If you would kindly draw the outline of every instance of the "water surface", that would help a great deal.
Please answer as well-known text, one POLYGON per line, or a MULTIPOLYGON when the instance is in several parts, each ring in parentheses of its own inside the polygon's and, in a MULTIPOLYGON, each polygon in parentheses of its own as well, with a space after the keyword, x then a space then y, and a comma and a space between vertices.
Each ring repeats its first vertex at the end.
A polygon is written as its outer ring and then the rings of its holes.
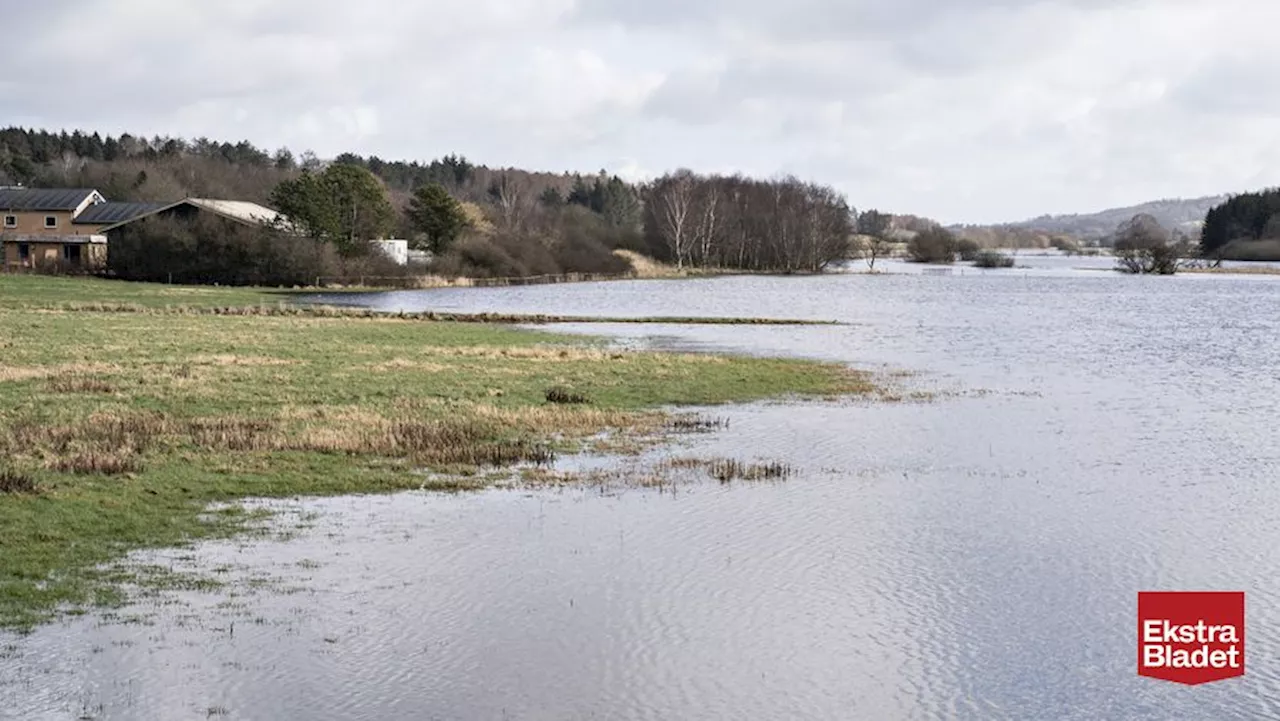
POLYGON ((1280 391, 1279 307, 1275 279, 1213 276, 1129 278, 1077 269, 1082 258, 1067 265, 993 272, 654 281, 393 293, 359 298, 371 307, 617 316, 676 315, 766 316, 841 320, 841 327, 583 326, 566 330, 609 334, 634 345, 794 355, 916 372, 911 387, 952 391, 929 403, 770 403, 708 411, 730 419, 729 428, 626 463, 644 467, 670 455, 782 460, 798 473, 781 483, 684 483, 675 493, 629 488, 327 499, 295 504, 308 523, 290 539, 245 539, 160 554, 178 568, 220 568, 241 581, 222 593, 177 595, 143 605, 147 626, 83 617, 0 643, 0 718, 273 719, 1054 718, 1280 718, 1277 552, 1280 391), (1248 676, 1207 687, 1184 688, 1136 677, 1134 623, 1138 590, 1247 590, 1248 676))

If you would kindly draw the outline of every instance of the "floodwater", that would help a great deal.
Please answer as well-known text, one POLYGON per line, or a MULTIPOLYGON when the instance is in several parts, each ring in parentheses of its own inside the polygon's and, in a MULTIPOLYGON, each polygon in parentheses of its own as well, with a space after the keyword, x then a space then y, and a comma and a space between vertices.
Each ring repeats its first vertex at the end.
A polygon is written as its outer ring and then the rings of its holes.
POLYGON ((785 482, 680 483, 674 491, 624 487, 306 500, 287 504, 282 537, 254 537, 155 554, 142 560, 220 572, 232 581, 223 592, 166 594, 112 619, 91 614, 0 641, 0 719, 1179 719, 1280 718, 1280 440, 1280 278, 1235 276, 1124 277, 1081 269, 1090 259, 1026 258, 1029 268, 1006 271, 628 282, 398 293, 352 298, 378 308, 648 316, 763 316, 841 320, 841 327, 583 326, 565 330, 611 335, 630 345, 818 357, 876 370, 913 372, 908 387, 943 392, 931 402, 768 403, 708 410, 730 426, 619 464, 643 467, 675 455, 783 461, 797 469, 785 482), (1135 599, 1139 590, 1242 590, 1248 593, 1247 676, 1207 686, 1183 687, 1136 676, 1135 599))

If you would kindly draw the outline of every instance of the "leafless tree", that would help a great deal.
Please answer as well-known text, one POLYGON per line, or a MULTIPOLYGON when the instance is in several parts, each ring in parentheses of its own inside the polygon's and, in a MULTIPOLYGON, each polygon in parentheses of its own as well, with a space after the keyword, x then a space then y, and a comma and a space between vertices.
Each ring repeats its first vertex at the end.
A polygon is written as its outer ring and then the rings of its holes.
POLYGON ((1190 255, 1190 240, 1184 236, 1176 242, 1167 230, 1163 228, 1152 215, 1140 214, 1118 227, 1114 237, 1114 253, 1117 257, 1118 269, 1122 272, 1132 274, 1174 275, 1179 268, 1183 258, 1190 255))
POLYGON ((691 232, 690 225, 690 217, 694 199, 695 179, 691 171, 683 170, 658 181, 653 187, 650 197, 660 236, 669 250, 678 268, 683 269, 688 258, 691 232))
POLYGON ((789 272, 817 272, 846 255, 848 240, 852 233, 851 213, 843 197, 829 187, 804 183, 792 177, 769 181, 750 180, 741 177, 699 176, 685 170, 661 178, 647 188, 645 212, 645 230, 652 246, 664 249, 669 259, 681 268, 691 265, 789 272))

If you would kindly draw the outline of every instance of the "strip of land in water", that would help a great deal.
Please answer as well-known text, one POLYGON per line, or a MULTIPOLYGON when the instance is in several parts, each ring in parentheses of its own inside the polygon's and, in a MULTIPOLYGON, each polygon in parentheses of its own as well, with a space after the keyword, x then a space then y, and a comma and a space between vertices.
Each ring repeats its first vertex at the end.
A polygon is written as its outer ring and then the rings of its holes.
POLYGON ((315 295, 314 289, 298 290, 205 287, 122 282, 92 278, 61 278, 30 275, 4 276, 0 288, 0 306, 49 311, 210 315, 247 315, 332 318, 376 318, 396 320, 515 325, 582 324, 776 325, 839 325, 836 321, 750 317, 634 317, 496 313, 463 313, 428 311, 394 312, 299 302, 302 298, 315 295))
POLYGON ((225 311, 280 300, 263 290, 142 285, 111 281, 0 275, 0 626, 25 629, 65 611, 121 603, 121 581, 136 580, 110 565, 134 549, 166 547, 243 531, 250 516, 235 503, 210 513, 211 505, 244 499, 386 492, 419 488, 466 489, 490 484, 492 470, 582 447, 609 433, 615 441, 660 435, 673 418, 663 407, 747 401, 785 395, 832 396, 872 392, 868 377, 839 365, 793 360, 613 350, 600 342, 486 324, 357 313, 225 311))

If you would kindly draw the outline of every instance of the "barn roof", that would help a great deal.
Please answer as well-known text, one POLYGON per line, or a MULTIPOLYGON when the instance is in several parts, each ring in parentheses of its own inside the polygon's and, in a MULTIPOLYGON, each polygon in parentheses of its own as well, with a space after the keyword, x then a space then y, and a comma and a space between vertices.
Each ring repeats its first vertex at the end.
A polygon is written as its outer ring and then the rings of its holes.
POLYGON ((157 205, 141 213, 121 220, 103 228, 101 232, 107 232, 134 221, 186 205, 210 212, 228 219, 250 225, 278 225, 282 227, 289 227, 283 222, 284 216, 275 210, 252 202, 197 198, 188 198, 172 203, 157 205))
POLYGON ((165 203, 119 202, 109 202, 97 204, 88 208, 74 219, 74 224, 90 224, 105 225, 128 221, 164 207, 165 203))
POLYGON ((188 198, 185 202, 228 218, 248 223, 272 224, 281 219, 281 214, 273 209, 251 202, 241 201, 194 198, 188 198))
POLYGON ((93 195, 102 201, 102 198, 94 189, 52 189, 0 187, 0 209, 12 211, 74 211, 93 195))

